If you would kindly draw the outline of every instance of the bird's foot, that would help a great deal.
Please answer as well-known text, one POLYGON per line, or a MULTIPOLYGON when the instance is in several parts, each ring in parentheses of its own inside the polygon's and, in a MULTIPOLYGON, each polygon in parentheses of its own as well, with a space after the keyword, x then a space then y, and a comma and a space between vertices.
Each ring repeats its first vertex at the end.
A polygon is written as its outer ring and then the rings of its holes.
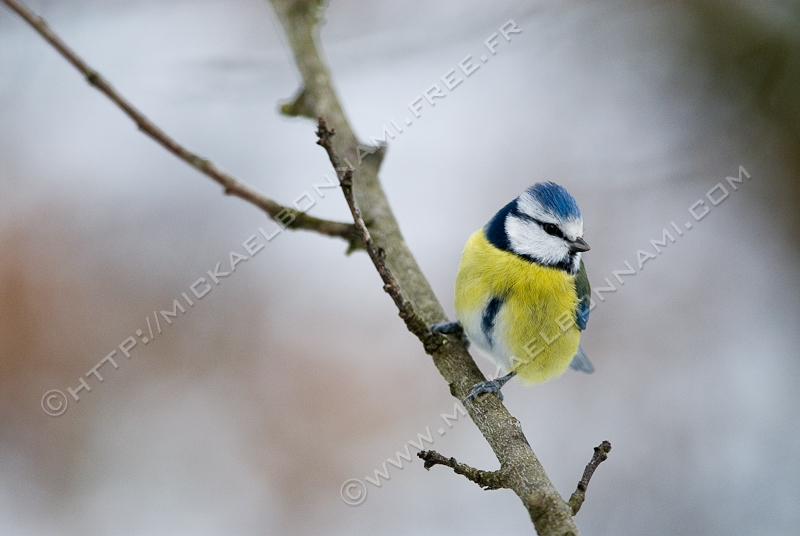
POLYGON ((481 394, 496 393, 501 401, 503 400, 503 395, 501 391, 502 387, 513 377, 517 374, 512 371, 506 375, 498 378, 477 383, 471 388, 469 393, 463 402, 465 403, 469 400, 475 398, 481 394))
POLYGON ((453 321, 451 322, 447 322, 436 324, 430 326, 431 331, 444 334, 450 334, 459 335, 463 334, 463 328, 459 321, 453 321))
POLYGON ((459 337, 467 348, 469 347, 469 341, 460 322, 456 321, 448 322, 430 325, 431 331, 447 335, 455 335, 459 337))

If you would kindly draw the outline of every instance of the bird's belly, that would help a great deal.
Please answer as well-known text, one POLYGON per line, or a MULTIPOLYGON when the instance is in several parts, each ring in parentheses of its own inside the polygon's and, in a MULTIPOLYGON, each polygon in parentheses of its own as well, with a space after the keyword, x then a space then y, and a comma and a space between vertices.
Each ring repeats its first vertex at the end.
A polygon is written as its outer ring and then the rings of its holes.
POLYGON ((510 354, 508 359, 511 363, 511 368, 526 384, 540 383, 563 373, 568 367, 579 346, 580 332, 574 322, 574 306, 564 307, 565 300, 543 298, 532 306, 528 300, 511 297, 499 314, 495 328, 497 338, 504 340, 510 354))

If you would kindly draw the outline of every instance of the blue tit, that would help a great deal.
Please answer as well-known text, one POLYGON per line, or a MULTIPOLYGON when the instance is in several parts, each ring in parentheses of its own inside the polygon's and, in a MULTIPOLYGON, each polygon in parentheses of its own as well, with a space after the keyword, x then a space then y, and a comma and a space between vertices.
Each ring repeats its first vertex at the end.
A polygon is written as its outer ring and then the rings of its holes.
POLYGON ((580 347, 580 332, 586 328, 590 311, 590 286, 581 254, 590 249, 583 237, 583 221, 578 204, 565 188, 551 182, 536 183, 497 212, 485 226, 471 235, 464 248, 455 286, 455 311, 458 321, 434 325, 432 329, 440 333, 465 335, 497 365, 511 372, 500 378, 475 384, 466 399, 496 391, 502 400, 501 387, 516 375, 526 384, 540 383, 562 374, 568 367, 589 373, 595 370, 580 347))

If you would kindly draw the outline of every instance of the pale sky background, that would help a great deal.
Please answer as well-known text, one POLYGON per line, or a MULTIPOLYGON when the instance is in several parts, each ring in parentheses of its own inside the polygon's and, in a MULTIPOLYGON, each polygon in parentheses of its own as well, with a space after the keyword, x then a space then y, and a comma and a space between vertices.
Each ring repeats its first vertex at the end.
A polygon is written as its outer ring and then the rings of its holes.
MULTIPOLYGON (((410 116, 406 106, 466 56, 484 54, 483 41, 511 18, 522 29, 485 64, 390 143, 380 176, 407 240, 449 314, 462 244, 499 209, 535 181, 553 180, 567 187, 580 203, 591 251, 584 256, 592 285, 603 286, 671 223, 689 222, 689 207, 742 165, 752 177, 595 307, 582 343, 598 370, 592 377, 572 373, 532 389, 509 383, 504 398, 558 489, 568 498, 595 446, 607 438, 614 450, 596 474, 576 522, 584 535, 800 534, 798 259, 798 171, 800 167, 800 5, 789 1, 679 2, 376 2, 332 0, 322 38, 340 97, 359 137, 381 136, 384 124, 410 116)), ((416 458, 377 487, 367 483, 364 504, 348 506, 339 494, 343 482, 367 477, 430 427, 436 451, 482 469, 497 469, 497 461, 472 422, 463 417, 441 436, 442 413, 452 413, 454 400, 418 341, 406 331, 365 254, 344 255, 345 243, 306 233, 282 233, 146 346, 140 343, 115 371, 108 363, 60 417, 48 417, 40 406, 44 392, 79 387, 79 378, 192 284, 262 227, 274 227, 259 210, 233 197, 152 142, 5 6, 0 9, 0 533, 17 535, 531 534, 531 520, 512 491, 486 492, 441 466, 427 473, 416 458)), ((263 1, 30 1, 30 5, 92 66, 170 135, 284 204, 307 192, 315 198, 312 215, 346 220, 348 212, 339 190, 312 190, 331 170, 310 121, 279 117, 276 107, 299 87, 277 20, 263 1)), ((488 375, 494 368, 476 352, 476 360, 488 375)))

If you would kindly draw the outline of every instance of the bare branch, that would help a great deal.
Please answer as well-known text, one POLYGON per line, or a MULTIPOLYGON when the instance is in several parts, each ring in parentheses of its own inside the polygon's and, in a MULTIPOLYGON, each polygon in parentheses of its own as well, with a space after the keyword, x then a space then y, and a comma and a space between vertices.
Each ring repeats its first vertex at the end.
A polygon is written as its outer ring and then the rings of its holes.
POLYGON ((452 468, 456 474, 460 474, 480 486, 485 490, 493 490, 507 488, 502 470, 496 471, 483 471, 458 462, 454 457, 446 458, 435 451, 420 451, 416 455, 423 460, 425 469, 428 470, 435 465, 443 465, 452 468))
POLYGON ((600 445, 594 448, 594 453, 592 458, 586 467, 582 477, 577 486, 576 490, 569 499, 568 503, 572 510, 574 516, 578 513, 584 501, 588 485, 595 471, 600 464, 608 458, 608 455, 612 447, 609 441, 603 441, 600 445))
POLYGON ((134 121, 139 129, 172 153, 221 185, 225 194, 238 197, 264 210, 268 216, 286 228, 314 231, 327 236, 343 238, 348 242, 350 251, 360 248, 358 236, 352 224, 325 220, 310 216, 292 207, 283 206, 239 181, 209 160, 192 153, 173 139, 146 117, 118 92, 96 71, 87 64, 52 31, 43 19, 16 0, 1 0, 27 22, 70 63, 84 75, 89 83, 109 98, 134 121))

